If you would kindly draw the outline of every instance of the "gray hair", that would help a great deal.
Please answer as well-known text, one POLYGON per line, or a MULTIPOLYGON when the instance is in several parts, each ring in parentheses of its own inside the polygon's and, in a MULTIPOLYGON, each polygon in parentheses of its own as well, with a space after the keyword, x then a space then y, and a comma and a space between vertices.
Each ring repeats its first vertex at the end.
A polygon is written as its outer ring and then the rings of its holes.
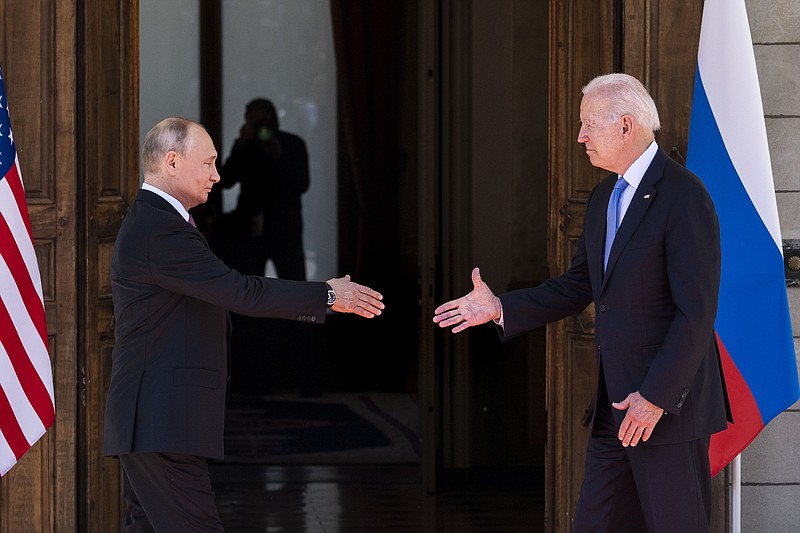
POLYGON ((170 117, 158 122, 147 134, 143 143, 141 157, 144 176, 158 173, 161 161, 167 152, 174 151, 183 157, 189 148, 189 133, 192 126, 203 127, 193 121, 179 117, 170 117))
POLYGON ((639 80, 627 74, 618 73, 599 76, 591 80, 582 90, 582 95, 594 98, 600 98, 609 104, 610 112, 609 121, 616 122, 624 115, 629 115, 633 117, 640 123, 654 132, 660 130, 660 120, 655 103, 647 90, 639 80))

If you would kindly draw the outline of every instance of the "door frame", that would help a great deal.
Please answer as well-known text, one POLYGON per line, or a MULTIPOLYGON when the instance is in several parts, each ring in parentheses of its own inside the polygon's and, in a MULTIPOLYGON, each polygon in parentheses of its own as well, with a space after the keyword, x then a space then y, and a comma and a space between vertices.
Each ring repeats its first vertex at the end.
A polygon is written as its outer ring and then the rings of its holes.
POLYGON ((419 434, 421 449, 421 475, 423 491, 435 492, 437 486, 439 423, 439 375, 437 334, 426 319, 432 315, 439 297, 441 272, 438 267, 439 231, 438 215, 440 202, 439 179, 439 95, 440 63, 437 43, 440 18, 439 2, 420 0, 418 4, 419 15, 418 112, 419 139, 418 146, 419 161, 418 170, 418 226, 420 291, 419 352, 419 434))

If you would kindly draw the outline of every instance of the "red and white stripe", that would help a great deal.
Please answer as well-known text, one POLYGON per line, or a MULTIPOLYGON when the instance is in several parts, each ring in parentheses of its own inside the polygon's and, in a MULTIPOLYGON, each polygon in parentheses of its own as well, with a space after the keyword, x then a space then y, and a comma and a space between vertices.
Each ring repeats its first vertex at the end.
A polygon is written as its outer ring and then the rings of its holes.
POLYGON ((4 475, 45 432, 53 424, 55 404, 40 274, 34 249, 18 159, 4 178, 0 178, 0 475, 4 475))

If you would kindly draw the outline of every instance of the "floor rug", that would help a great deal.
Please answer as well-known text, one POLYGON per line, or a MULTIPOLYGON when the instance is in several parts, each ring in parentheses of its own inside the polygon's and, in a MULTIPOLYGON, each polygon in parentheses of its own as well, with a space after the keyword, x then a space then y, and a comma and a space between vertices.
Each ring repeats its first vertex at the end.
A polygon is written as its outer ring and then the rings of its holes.
POLYGON ((417 404, 408 394, 327 394, 316 398, 282 395, 231 397, 226 417, 225 450, 227 463, 293 464, 402 464, 419 462, 419 446, 417 428, 417 404))

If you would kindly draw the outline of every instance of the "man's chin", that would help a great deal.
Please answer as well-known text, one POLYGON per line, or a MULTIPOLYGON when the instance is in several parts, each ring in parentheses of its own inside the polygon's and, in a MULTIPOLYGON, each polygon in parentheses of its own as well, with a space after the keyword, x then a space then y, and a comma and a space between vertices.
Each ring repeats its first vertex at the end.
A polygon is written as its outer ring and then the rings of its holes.
POLYGON ((194 205, 191 207, 195 207, 206 203, 208 199, 208 193, 207 193, 202 196, 198 196, 198 197, 195 201, 194 205))
POLYGON ((611 171, 604 166, 603 167, 603 162, 596 157, 597 156, 592 153, 588 154, 587 154, 589 158, 590 162, 591 165, 597 168, 598 168, 611 171))

